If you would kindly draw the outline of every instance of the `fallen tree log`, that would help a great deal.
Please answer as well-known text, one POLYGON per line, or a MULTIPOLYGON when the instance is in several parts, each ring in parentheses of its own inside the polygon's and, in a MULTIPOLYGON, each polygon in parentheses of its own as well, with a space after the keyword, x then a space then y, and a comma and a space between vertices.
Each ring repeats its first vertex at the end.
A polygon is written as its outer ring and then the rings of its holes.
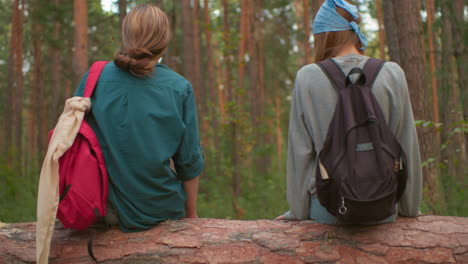
MULTIPOLYGON (((90 230, 80 232, 57 228, 54 233, 50 258, 50 263, 95 263, 89 256, 87 250, 87 242, 92 233, 96 233, 93 243, 93 251, 99 263, 279 263, 283 264, 296 263, 468 263, 468 218, 440 216, 421 216, 417 218, 399 218, 395 223, 368 227, 350 226, 331 226, 308 221, 280 221, 264 220, 248 221, 213 219, 187 219, 175 221, 167 221, 148 231, 135 233, 124 233, 116 229, 104 231, 90 230)), ((35 223, 0 224, 0 263, 30 263, 35 261, 35 223)))

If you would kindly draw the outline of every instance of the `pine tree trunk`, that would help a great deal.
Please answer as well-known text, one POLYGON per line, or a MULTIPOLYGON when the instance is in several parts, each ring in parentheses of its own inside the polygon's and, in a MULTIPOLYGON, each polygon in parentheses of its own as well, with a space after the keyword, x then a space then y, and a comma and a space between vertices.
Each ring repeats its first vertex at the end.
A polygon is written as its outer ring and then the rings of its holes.
POLYGON ((226 110, 227 118, 230 119, 228 128, 230 149, 231 147, 230 157, 232 169, 231 182, 232 186, 231 193, 232 205, 235 211, 237 218, 240 218, 244 213, 237 200, 241 195, 241 176, 239 167, 241 163, 240 160, 238 146, 238 136, 239 130, 236 124, 236 121, 238 109, 236 94, 231 84, 232 77, 231 74, 232 65, 231 56, 231 49, 230 37, 229 4, 228 0, 222 0, 223 10, 223 36, 224 48, 223 61, 225 66, 224 69, 224 76, 225 88, 228 94, 227 99, 231 106, 228 113, 226 110))
POLYGON ((311 63, 311 51, 309 39, 310 39, 310 9, 309 0, 303 0, 303 26, 304 38, 303 42, 304 56, 304 60, 303 65, 306 65, 311 63))
POLYGON ((122 29, 122 24, 123 20, 125 17, 127 13, 126 11, 127 5, 127 0, 118 0, 119 12, 119 17, 120 29, 122 29))
POLYGON ((13 138, 14 125, 13 121, 14 121, 15 92, 16 86, 15 61, 15 57, 17 53, 18 41, 18 35, 23 33, 19 29, 19 23, 18 25, 20 13, 19 0, 15 0, 13 4, 13 11, 11 21, 11 30, 9 43, 8 76, 5 100, 4 105, 5 105, 4 112, 4 118, 5 125, 4 129, 6 130, 4 140, 5 144, 4 149, 4 153, 7 158, 7 162, 10 167, 12 166, 13 156, 12 158, 13 146, 14 146, 12 142, 13 138))
MULTIPOLYGON (((218 132, 219 128, 217 112, 215 107, 217 100, 217 94, 215 82, 215 78, 213 64, 213 50, 211 30, 211 23, 209 11, 209 5, 208 0, 204 0, 204 28, 205 38, 206 56, 206 60, 207 78, 205 84, 208 89, 209 93, 209 100, 206 104, 212 106, 208 108, 211 119, 213 134, 213 149, 218 149, 219 145, 218 138, 218 132)), ((217 154, 215 164, 219 164, 220 160, 217 154)), ((207 131, 204 132, 207 133, 207 131)))
POLYGON ((157 0, 153 1, 156 2, 154 4, 160 8, 163 9, 163 0, 157 0))
POLYGON ((200 46, 200 30, 199 7, 199 0, 195 0, 191 2, 193 2, 192 15, 193 37, 193 52, 192 56, 194 57, 194 74, 193 78, 194 82, 192 84, 194 88, 199 107, 198 107, 201 113, 201 116, 203 116, 205 112, 205 104, 204 100, 205 96, 204 86, 201 83, 201 69, 200 46))
POLYGON ((249 21, 247 31, 247 42, 249 58, 249 89, 251 110, 250 114, 252 127, 256 127, 258 124, 259 115, 258 94, 258 63, 257 48, 256 44, 257 42, 256 29, 257 23, 255 2, 254 4, 253 1, 247 1, 247 18, 249 21))
POLYGON ((377 18, 378 26, 378 31, 379 47, 380 59, 385 60, 386 56, 384 55, 386 54, 385 49, 385 35, 383 23, 384 23, 383 18, 382 4, 381 0, 376 0, 375 5, 377 18))
POLYGON ((398 30, 398 22, 399 18, 395 15, 400 11, 401 7, 396 4, 398 2, 395 0, 387 0, 383 1, 384 19, 384 26, 386 35, 386 39, 390 60, 395 62, 401 65, 400 53, 401 49, 400 48, 400 44, 399 40, 400 34, 398 30))
POLYGON ((263 0, 255 1, 257 13, 256 33, 257 53, 257 58, 256 63, 257 61, 258 75, 258 95, 259 113, 260 119, 264 120, 263 119, 265 114, 265 67, 264 36, 263 32, 264 24, 264 18, 262 17, 263 13, 262 10, 263 0))
MULTIPOLYGON (((98 263, 120 263, 153 264, 163 263, 194 264, 206 263, 215 264, 237 264, 241 263, 260 264, 349 263, 367 264, 380 263, 468 263, 468 255, 466 248, 468 232, 468 217, 434 216, 420 216, 416 218, 398 218, 396 222, 382 225, 361 226, 357 225, 343 226, 326 225, 312 221, 292 221, 252 220, 246 221, 202 218, 166 221, 151 229, 141 232, 125 233, 117 229, 75 231, 68 229, 55 229, 51 249, 50 264, 94 263, 86 250, 87 239, 93 237, 93 251, 98 263)), ((0 223, 0 263, 33 263, 35 259, 35 223, 26 223, 4 224, 0 223)))
POLYGON ((7 149, 7 162, 9 166, 13 166, 17 169, 20 169, 22 164, 22 115, 24 90, 23 83, 23 74, 22 70, 23 64, 23 34, 24 12, 24 4, 23 0, 15 0, 13 6, 13 10, 11 32, 8 74, 9 96, 7 96, 11 102, 6 102, 7 108, 7 116, 12 115, 6 118, 7 130, 8 128, 6 144, 10 146, 7 149))
MULTIPOLYGON (((431 85, 432 97, 432 106, 433 120, 436 124, 440 122, 439 113, 438 99, 437 90, 437 84, 435 58, 434 40, 433 29, 433 25, 435 10, 434 0, 425 0, 426 7, 427 19, 427 31, 429 52, 430 70, 431 85)), ((436 143, 439 147, 441 142, 440 139, 440 133, 437 132, 436 137, 436 143)))
POLYGON ((278 80, 277 82, 275 79, 273 88, 275 89, 275 96, 274 100, 275 108, 275 115, 276 145, 277 157, 278 171, 282 173, 283 173, 284 168, 283 163, 283 136, 281 122, 281 99, 279 93, 279 89, 278 80))
MULTIPOLYGON (((52 81, 52 104, 50 117, 49 124, 51 127, 56 122, 60 114, 60 108, 63 103, 63 94, 61 66, 61 57, 60 46, 56 45, 51 47, 52 61, 51 71, 52 81)), ((58 17, 58 13, 55 13, 54 20, 54 27, 53 36, 54 42, 64 45, 63 41, 60 41, 61 37, 61 22, 58 17)), ((57 10, 60 5, 60 0, 54 0, 54 5, 57 10)))
POLYGON ((74 44, 74 54, 73 65, 75 77, 74 81, 76 86, 78 84, 88 68, 88 30, 87 7, 87 1, 78 0, 74 0, 74 6, 73 13, 75 29, 74 44))
POLYGON ((247 32, 250 26, 249 23, 249 16, 248 12, 249 0, 240 0, 240 24, 239 29, 240 27, 239 33, 240 41, 239 39, 238 58, 238 76, 239 88, 244 86, 245 71, 245 67, 246 63, 245 56, 247 48, 247 44, 249 36, 247 32))
MULTIPOLYGON (((453 22, 453 36, 455 44, 454 50, 454 54, 456 61, 457 65, 458 81, 458 86, 460 90, 460 100, 462 112, 463 113, 461 117, 464 121, 468 120, 468 52, 467 48, 468 44, 468 25, 465 18, 465 9, 468 5, 467 1, 461 0, 453 0, 452 3, 452 8, 454 11, 454 16, 452 16, 453 22)), ((468 133, 465 133, 465 145, 468 145, 468 133)))
POLYGON ((180 21, 176 18, 178 13, 176 9, 176 5, 175 2, 170 11, 171 12, 167 11, 167 14, 169 17, 171 29, 171 33, 173 34, 173 39, 164 52, 163 63, 170 67, 170 68, 176 72, 180 72, 179 67, 177 60, 178 54, 178 45, 176 45, 178 39, 175 38, 177 37, 176 30, 178 28, 180 28, 179 23, 180 25, 180 21))
POLYGON ((43 62, 42 45, 43 26, 41 25, 39 13, 37 11, 39 8, 37 0, 33 0, 31 8, 31 12, 33 21, 32 26, 33 59, 33 64, 31 84, 31 92, 29 101, 28 128, 29 150, 28 150, 30 158, 32 162, 39 153, 38 149, 38 145, 40 145, 39 128, 38 124, 46 120, 41 120, 42 115, 40 114, 44 105, 44 103, 40 101, 40 97, 44 94, 42 93, 43 87, 43 72, 41 72, 43 62))
MULTIPOLYGON (((215 83, 216 95, 216 102, 218 106, 220 113, 219 119, 221 123, 225 122, 226 115, 225 110, 226 94, 228 82, 225 78, 227 76, 225 68, 221 66, 220 57, 222 56, 214 56, 214 61, 216 81, 215 83)), ((216 38, 213 38, 213 51, 219 51, 220 49, 216 38)))
POLYGON ((458 92, 457 71, 455 57, 454 32, 455 30, 452 23, 455 10, 452 0, 441 0, 442 22, 442 66, 444 81, 443 98, 446 103, 443 115, 445 123, 445 140, 450 142, 444 152, 443 160, 447 160, 447 167, 449 175, 463 177, 464 171, 466 164, 466 156, 465 137, 460 133, 451 133, 454 129, 454 124, 458 124, 463 121, 463 117, 460 113, 459 97, 458 92))
POLYGON ((324 1, 325 0, 311 0, 312 2, 312 18, 315 18, 315 16, 320 8, 324 1))
MULTIPOLYGON (((394 17, 397 17, 396 24, 398 31, 399 53, 402 67, 405 72, 414 115, 416 120, 432 120, 430 112, 426 110, 427 106, 425 105, 427 84, 424 63, 424 52, 421 28, 422 24, 420 14, 419 4, 413 1, 399 0, 393 0, 393 5, 394 17)), ((432 163, 422 169, 425 177, 425 183, 429 190, 428 195, 428 203, 432 205, 440 204, 443 209, 445 205, 440 186, 440 180, 436 168, 436 164, 432 163)), ((418 127, 418 135, 422 161, 426 161, 430 158, 437 158, 438 153, 435 152, 434 145, 434 132, 426 130, 422 127, 418 127)), ((386 3, 392 1, 384 1, 386 3)))
MULTIPOLYGON (((184 46, 183 55, 183 65, 184 75, 189 81, 192 85, 196 85, 195 78, 195 68, 194 45, 194 35, 193 28, 194 28, 192 16, 192 9, 190 5, 191 1, 189 0, 182 0, 182 11, 183 33, 183 48, 184 46)), ((196 87, 194 90, 196 91, 196 87)))

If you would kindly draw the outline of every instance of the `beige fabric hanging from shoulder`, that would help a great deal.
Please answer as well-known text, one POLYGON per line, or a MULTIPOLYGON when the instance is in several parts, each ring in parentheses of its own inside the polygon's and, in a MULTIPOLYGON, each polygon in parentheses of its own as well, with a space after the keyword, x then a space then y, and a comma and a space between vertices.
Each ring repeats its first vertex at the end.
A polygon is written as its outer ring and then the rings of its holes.
POLYGON ((43 163, 40 175, 39 184, 37 206, 36 246, 36 260, 38 264, 48 263, 50 248, 59 201, 59 159, 72 145, 78 133, 85 114, 91 107, 91 102, 89 98, 77 97, 72 97, 65 102, 64 110, 57 123, 49 143, 46 156, 43 163))

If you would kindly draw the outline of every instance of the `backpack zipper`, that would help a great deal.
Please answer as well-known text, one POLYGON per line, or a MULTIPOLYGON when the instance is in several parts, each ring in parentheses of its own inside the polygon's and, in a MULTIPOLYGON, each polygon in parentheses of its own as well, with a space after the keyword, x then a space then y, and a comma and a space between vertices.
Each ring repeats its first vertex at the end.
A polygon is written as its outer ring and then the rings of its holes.
POLYGON ((341 207, 339 209, 339 213, 342 215, 346 214, 347 210, 347 207, 345 205, 345 201, 343 195, 341 198, 342 202, 341 207))

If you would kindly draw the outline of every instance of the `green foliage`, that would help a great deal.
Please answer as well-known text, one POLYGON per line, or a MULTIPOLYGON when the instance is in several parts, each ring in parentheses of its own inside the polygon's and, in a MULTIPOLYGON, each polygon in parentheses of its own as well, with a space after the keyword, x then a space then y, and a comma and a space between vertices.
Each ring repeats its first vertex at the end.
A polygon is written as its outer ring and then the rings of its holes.
POLYGON ((444 154, 440 157, 430 157, 421 163, 423 168, 431 164, 437 164, 440 173, 436 177, 435 182, 443 191, 443 199, 434 204, 429 204, 429 196, 433 195, 426 186, 423 193, 422 213, 462 216, 468 217, 468 203, 464 202, 468 199, 468 166, 465 164, 459 164, 458 156, 460 151, 459 146, 455 146, 453 139, 455 135, 464 135, 468 134, 468 121, 463 121, 450 125, 445 125, 441 123, 435 123, 431 121, 415 120, 416 126, 421 126, 427 128, 433 128, 435 133, 439 133, 445 130, 445 135, 444 139, 439 146, 435 146, 439 153, 444 154), (456 151, 447 154, 448 148, 456 151), (460 175, 453 175, 454 171, 462 174, 460 175), (457 170, 453 170, 453 168, 461 168, 457 170))
POLYGON ((13 170, 10 166, 7 166, 5 162, 0 162, 0 222, 28 222, 35 221, 36 217, 36 208, 37 186, 38 174, 21 175, 21 172, 13 170))

